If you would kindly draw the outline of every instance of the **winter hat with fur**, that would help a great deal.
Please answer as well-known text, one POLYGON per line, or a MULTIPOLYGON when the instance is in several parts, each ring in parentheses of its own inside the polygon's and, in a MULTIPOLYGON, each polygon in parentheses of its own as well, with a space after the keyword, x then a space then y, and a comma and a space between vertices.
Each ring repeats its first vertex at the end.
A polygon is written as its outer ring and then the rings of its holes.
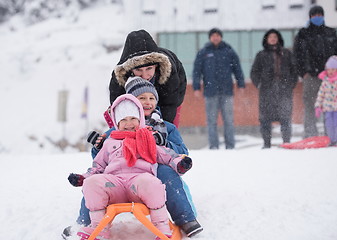
POLYGON ((136 97, 144 93, 149 92, 153 94, 158 102, 159 100, 159 99, 157 91, 152 83, 140 77, 129 77, 126 83, 125 84, 125 89, 126 93, 131 94, 136 97))
POLYGON ((115 107, 114 111, 115 121, 118 125, 120 121, 126 117, 131 116, 140 119, 140 115, 138 107, 135 104, 135 103, 130 100, 126 99, 122 101, 115 107))
POLYGON ((115 68, 114 71, 117 80, 119 84, 124 87, 125 83, 130 76, 133 69, 150 65, 158 65, 158 70, 160 74, 158 81, 159 84, 164 84, 167 80, 171 73, 172 64, 169 59, 165 54, 161 53, 160 49, 155 42, 151 36, 147 31, 143 30, 137 30, 129 33, 126 39, 123 51, 119 62, 115 68))
POLYGON ((325 68, 328 69, 337 69, 337 56, 335 55, 333 56, 331 56, 326 63, 326 64, 325 68))

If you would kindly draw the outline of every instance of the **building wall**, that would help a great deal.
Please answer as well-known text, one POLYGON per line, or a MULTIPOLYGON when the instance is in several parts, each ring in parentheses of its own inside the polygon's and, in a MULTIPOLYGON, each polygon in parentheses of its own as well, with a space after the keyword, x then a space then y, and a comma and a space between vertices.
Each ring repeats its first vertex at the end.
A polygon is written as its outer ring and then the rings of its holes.
MULTIPOLYGON (((250 83, 249 74, 251 65, 257 52, 262 49, 261 43, 264 32, 272 27, 280 30, 285 40, 285 47, 292 49, 294 36, 300 28, 305 26, 309 19, 308 13, 311 6, 315 4, 323 6, 325 10, 325 25, 337 28, 337 0, 243 0, 237 1, 227 0, 123 0, 124 8, 128 15, 132 30, 145 29, 153 36, 157 36, 156 40, 161 47, 165 47, 175 52, 184 65, 188 79, 190 84, 194 58, 198 50, 208 41, 207 33, 212 27, 217 27, 223 30, 224 40, 231 44, 239 56, 245 75, 246 82, 248 83, 243 95, 235 91, 234 108, 235 126, 242 126, 259 125, 258 118, 258 93, 255 87, 250 83)), ((189 83, 181 112, 181 127, 206 126, 206 120, 203 100, 194 99, 192 88, 189 83)), ((302 123, 303 106, 301 98, 302 83, 299 83, 295 89, 294 96, 293 123, 302 123)))
POLYGON ((315 2, 317 3, 315 4, 320 5, 324 8, 325 14, 325 23, 327 26, 337 28, 337 0, 319 0, 315 2))
MULTIPOLYGON (((234 94, 234 122, 235 126, 259 126, 258 113, 258 91, 252 83, 248 83, 242 95, 236 88, 234 94)), ((193 94, 193 90, 191 84, 188 84, 186 93, 184 101, 181 108, 180 125, 179 127, 202 127, 207 126, 206 119, 205 110, 204 99, 196 99, 193 94)), ((302 123, 303 114, 302 91, 302 84, 303 83, 299 82, 294 90, 293 103, 293 107, 292 122, 298 124, 302 123)), ((218 121, 221 126, 222 124, 220 115, 218 121)))
MULTIPOLYGON (((159 46, 169 49, 175 53, 184 65, 187 77, 190 80, 192 76, 193 64, 197 52, 209 41, 208 36, 208 31, 202 31, 198 32, 186 32, 182 33, 178 32, 159 32, 156 38, 159 46)), ((223 31, 223 40, 231 46, 239 56, 240 61, 246 80, 249 81, 250 70, 257 52, 263 49, 262 44, 262 39, 265 33, 268 29, 263 30, 243 30, 223 31)), ((293 45, 293 41, 297 31, 296 29, 278 29, 283 36, 285 47, 291 49, 293 45)))
POLYGON ((245 30, 273 28, 298 28, 304 26, 308 18, 308 11, 311 5, 312 0, 262 0, 258 1, 254 0, 242 0, 238 1, 226 0, 169 0, 124 0, 125 10, 128 11, 128 15, 134 24, 134 29, 145 28, 152 33, 166 31, 164 32, 206 31, 211 28, 216 26, 224 30, 245 30))

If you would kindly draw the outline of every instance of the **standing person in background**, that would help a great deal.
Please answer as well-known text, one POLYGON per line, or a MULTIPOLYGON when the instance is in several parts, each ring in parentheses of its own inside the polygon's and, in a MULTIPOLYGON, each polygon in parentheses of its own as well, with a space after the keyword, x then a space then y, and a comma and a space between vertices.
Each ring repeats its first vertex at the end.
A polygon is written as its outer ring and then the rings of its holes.
POLYGON ((331 56, 326 63, 325 70, 319 74, 319 78, 322 79, 322 83, 320 87, 315 105, 315 111, 316 117, 320 117, 321 113, 324 112, 324 118, 326 130, 327 134, 330 139, 330 146, 337 146, 337 56, 331 56))
POLYGON ((185 71, 182 64, 174 53, 167 49, 159 48, 149 33, 144 30, 137 31, 134 31, 128 34, 120 60, 112 73, 109 89, 110 91, 110 104, 119 96, 125 93, 124 85, 130 76, 138 76, 151 82, 155 87, 159 96, 159 100, 158 105, 161 111, 163 119, 175 124, 178 128, 179 124, 180 108, 185 96, 187 79, 186 78, 185 71))
POLYGON ((291 136, 291 121, 293 101, 292 102, 293 90, 296 85, 298 79, 295 68, 293 56, 291 52, 283 47, 284 43, 283 38, 279 31, 272 29, 266 32, 262 40, 263 50, 257 53, 251 71, 251 77, 253 84, 259 89, 259 111, 260 131, 264 141, 263 148, 271 148, 272 126, 272 121, 280 121, 282 137, 284 143, 289 143, 291 136))
POLYGON ((239 88, 245 88, 244 76, 240 64, 239 57, 230 45, 229 45, 222 40, 222 32, 218 28, 214 28, 209 31, 209 42, 198 53, 194 62, 193 77, 193 86, 195 98, 201 98, 201 80, 203 81, 205 102, 208 130, 209 149, 219 149, 219 143, 217 127, 218 112, 220 111, 222 116, 224 128, 224 136, 226 149, 235 149, 233 109, 233 83, 232 74, 234 74, 239 88))
POLYGON ((324 19, 324 9, 320 6, 313 6, 309 12, 310 21, 307 27, 300 29, 294 41, 294 53, 296 61, 298 73, 303 79, 303 92, 304 114, 304 136, 305 138, 318 135, 318 130, 317 130, 314 106, 319 88, 321 84, 321 80, 318 78, 318 74, 323 71, 326 62, 330 56, 337 54, 337 37, 335 29, 325 26, 324 19))

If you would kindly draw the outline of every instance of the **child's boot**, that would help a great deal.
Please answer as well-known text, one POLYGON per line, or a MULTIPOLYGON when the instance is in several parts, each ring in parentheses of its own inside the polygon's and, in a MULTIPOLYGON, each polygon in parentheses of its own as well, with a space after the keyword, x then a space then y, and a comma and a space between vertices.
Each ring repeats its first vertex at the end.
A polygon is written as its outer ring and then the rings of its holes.
MULTIPOLYGON (((98 225, 99 223, 103 218, 105 214, 105 210, 101 210, 97 211, 90 211, 91 224, 88 226, 87 227, 83 227, 78 231, 77 235, 81 237, 81 239, 79 240, 84 240, 88 239, 98 225)), ((111 225, 111 223, 109 223, 97 236, 95 239, 96 240, 106 240, 110 239, 111 235, 110 231, 111 225)))
MULTIPOLYGON (((160 240, 162 239, 157 236, 155 239, 156 240, 160 240)), ((171 236, 173 235, 168 235, 164 234, 169 238, 173 237, 171 236)))
MULTIPOLYGON (((162 208, 158 209, 152 209, 150 210, 150 214, 151 220, 155 227, 159 230, 164 234, 169 237, 173 236, 172 235, 171 230, 169 226, 169 221, 166 207, 165 204, 162 208)), ((156 236, 155 240, 159 240, 161 238, 157 237, 156 236)))

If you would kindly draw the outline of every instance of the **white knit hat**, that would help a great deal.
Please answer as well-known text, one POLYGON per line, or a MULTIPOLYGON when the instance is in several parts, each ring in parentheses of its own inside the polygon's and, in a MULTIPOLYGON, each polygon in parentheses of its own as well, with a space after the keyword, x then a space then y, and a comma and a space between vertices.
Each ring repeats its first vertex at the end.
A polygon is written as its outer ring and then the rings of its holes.
POLYGON ((140 115, 138 107, 135 104, 135 103, 127 99, 126 99, 122 101, 114 108, 115 123, 116 121, 117 125, 120 121, 126 117, 131 116, 140 119, 140 115))

